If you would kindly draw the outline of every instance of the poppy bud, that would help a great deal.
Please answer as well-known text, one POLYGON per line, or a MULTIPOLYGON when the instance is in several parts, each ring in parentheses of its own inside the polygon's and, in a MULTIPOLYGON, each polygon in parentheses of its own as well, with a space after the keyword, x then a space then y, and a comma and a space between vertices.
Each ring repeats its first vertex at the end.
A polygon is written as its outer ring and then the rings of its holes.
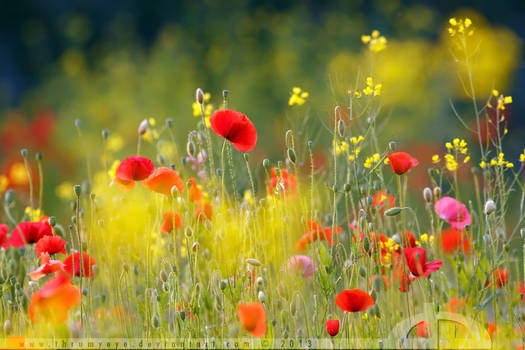
POLYGON ((338 334, 340 325, 340 321, 338 320, 326 320, 326 329, 328 334, 333 337, 334 336, 335 336, 338 334))
POLYGON ((265 303, 266 299, 265 295, 263 291, 259 291, 258 295, 258 299, 261 303, 265 303))
POLYGON ((172 129, 174 124, 174 122, 172 118, 167 118, 165 122, 167 127, 170 129, 172 129))
POLYGON ((74 193, 78 199, 79 196, 80 198, 81 192, 81 186, 79 185, 74 185, 73 187, 74 193))
POLYGON ((43 158, 43 153, 41 152, 37 152, 35 155, 35 157, 37 161, 41 161, 43 158))
POLYGON ((488 215, 492 214, 496 210, 496 206, 495 202, 491 199, 490 199, 485 203, 484 210, 485 214, 488 215))
POLYGON ((370 239, 367 237, 365 237, 363 241, 363 250, 364 248, 365 252, 368 252, 370 249, 370 239))
POLYGON ((54 216, 50 216, 48 220, 49 225, 52 227, 54 227, 56 224, 56 217, 54 216))
POLYGON ((308 148, 311 150, 312 148, 313 143, 310 139, 307 143, 308 148))
POLYGON ((176 197, 177 196, 179 192, 178 193, 178 189, 176 185, 175 185, 171 187, 170 192, 172 197, 176 197))
POLYGON ((88 294, 88 288, 82 288, 82 294, 85 296, 89 295, 88 294))
POLYGON ((229 90, 226 90, 226 89, 222 91, 222 94, 223 98, 227 98, 229 94, 229 90))
POLYGON ((360 276, 362 277, 366 277, 366 270, 364 266, 361 266, 359 272, 360 276))
POLYGON ((374 231, 374 224, 371 222, 369 222, 368 225, 369 231, 374 231))
POLYGON ((374 301, 375 303, 377 299, 377 293, 375 289, 370 293, 370 295, 374 301))
POLYGON ((385 211, 384 214, 387 216, 394 216, 398 215, 401 211, 401 208, 399 207, 394 207, 385 211))
POLYGON ((219 286, 222 291, 224 291, 226 289, 227 285, 227 280, 223 280, 225 279, 221 280, 219 286))
POLYGON ((433 191, 434 197, 437 199, 439 199, 441 195, 441 188, 438 186, 436 186, 433 191))
POLYGON ((345 131, 345 125, 343 120, 341 118, 338 122, 337 129, 338 133, 341 138, 344 137, 345 131))
POLYGON ((344 186, 344 191, 346 192, 350 192, 351 188, 351 185, 348 183, 347 182, 344 186))
POLYGON ((76 128, 80 128, 81 126, 81 120, 79 119, 75 119, 74 123, 76 128))
POLYGON ((383 285, 384 281, 383 283, 382 277, 375 276, 373 279, 373 282, 374 290, 380 291, 382 289, 383 285))
POLYGON ((159 276, 160 280, 165 283, 168 279, 168 277, 167 273, 163 270, 161 270, 159 276))
POLYGON ((243 156, 246 162, 247 161, 249 160, 249 153, 245 152, 244 151, 243 156))
POLYGON ((104 141, 107 141, 109 137, 110 133, 111 132, 107 129, 103 129, 102 132, 102 137, 104 141))
POLYGON ((393 152, 395 152, 395 151, 397 147, 397 143, 394 141, 390 141, 388 145, 390 150, 393 152))
POLYGON ((262 163, 263 163, 263 167, 266 169, 270 168, 269 167, 269 159, 265 158, 262 163))
POLYGON ((293 163, 294 165, 296 162, 296 156, 295 152, 292 148, 288 148, 287 153, 289 161, 293 163))
POLYGON ((431 203, 432 201, 432 192, 430 188, 429 187, 425 187, 423 191, 423 196, 424 200, 428 203, 431 203))
POLYGON ((194 242, 192 246, 192 250, 193 252, 197 252, 199 248, 199 244, 198 242, 194 242))
POLYGON ((216 171, 218 177, 222 177, 222 172, 223 174, 222 168, 217 168, 216 171))
POLYGON ((72 223, 75 224, 77 223, 77 216, 75 215, 74 214, 71 218, 72 223))
POLYGON ((372 206, 373 204, 373 196, 369 195, 367 197, 367 204, 368 206, 372 206))
POLYGON ((155 314, 152 319, 152 325, 154 328, 158 328, 160 325, 160 321, 159 316, 155 314))
POLYGON ((525 240, 525 228, 521 228, 520 230, 520 234, 521 238, 525 240))
POLYGON ((204 102, 204 93, 202 89, 201 88, 197 88, 196 91, 196 102, 202 105, 204 102))
POLYGON ((187 154, 192 158, 196 158, 195 157, 196 148, 194 142, 190 140, 191 141, 188 141, 186 149, 187 150, 187 154))
POLYGON ((400 234, 394 234, 392 237, 392 239, 395 243, 400 245, 402 244, 401 239, 399 235, 400 234))
POLYGON ((138 130, 138 134, 140 135, 144 135, 146 132, 148 128, 148 121, 149 120, 145 119, 139 124, 138 130))
POLYGON ((12 324, 10 320, 8 319, 4 322, 3 329, 5 334, 8 335, 11 333, 12 329, 12 324))
POLYGON ((263 283, 263 279, 262 277, 258 277, 256 280, 256 283, 258 287, 262 287, 263 283))
POLYGON ((27 159, 28 155, 28 150, 25 148, 21 150, 21 155, 25 158, 27 159))
POLYGON ((187 226, 184 232, 185 236, 188 238, 192 237, 193 233, 193 232, 192 228, 188 226, 188 228, 187 226))
POLYGON ((8 205, 12 203, 14 200, 14 190, 12 189, 10 189, 6 191, 5 196, 5 201, 8 205))
POLYGON ((261 264, 259 260, 252 258, 248 258, 247 260, 246 258, 246 263, 247 263, 254 266, 260 266, 261 264))
POLYGON ((333 192, 337 192, 338 190, 338 188, 336 184, 334 184, 331 188, 331 189, 333 192))

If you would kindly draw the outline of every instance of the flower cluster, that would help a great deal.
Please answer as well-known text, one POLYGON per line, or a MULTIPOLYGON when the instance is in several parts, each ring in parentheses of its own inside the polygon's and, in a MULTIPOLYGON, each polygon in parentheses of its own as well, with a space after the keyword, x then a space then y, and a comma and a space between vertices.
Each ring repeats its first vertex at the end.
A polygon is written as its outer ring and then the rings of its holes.
MULTIPOLYGON (((494 89, 492 92, 493 97, 496 98, 497 103, 496 106, 497 109, 502 111, 506 109, 506 107, 505 106, 512 103, 512 96, 503 96, 505 95, 499 93, 499 91, 494 89)), ((493 108, 493 106, 489 101, 488 106, 488 107, 493 108)))
POLYGON ((373 96, 377 96, 381 95, 382 84, 374 84, 373 78, 371 77, 367 77, 366 80, 366 86, 362 91, 358 90, 354 91, 354 95, 356 98, 360 98, 364 95, 367 96, 371 95, 373 96))
POLYGON ((193 116, 196 117, 201 117, 202 113, 202 109, 204 109, 204 114, 205 118, 206 126, 210 127, 210 118, 213 112, 214 108, 213 104, 209 103, 211 99, 211 95, 209 92, 205 92, 203 96, 203 103, 201 107, 201 104, 197 101, 193 102, 192 105, 193 116))
POLYGON ((304 91, 299 87, 295 87, 292 89, 292 93, 290 97, 288 102, 289 106, 297 105, 301 105, 305 103, 307 98, 308 98, 309 94, 308 92, 304 91))
POLYGON ((387 44, 387 39, 383 36, 379 34, 381 33, 377 30, 373 30, 371 34, 369 35, 362 35, 361 38, 362 43, 368 46, 369 50, 375 52, 379 52, 385 49, 387 44))
POLYGON ((472 28, 471 29, 472 23, 471 19, 467 17, 463 19, 457 19, 454 17, 449 19, 449 24, 448 31, 450 35, 450 36, 454 36, 458 34, 464 34, 462 35, 472 36, 474 32, 472 28))
MULTIPOLYGON (((445 162, 445 166, 449 171, 454 172, 456 171, 459 165, 459 156, 463 155, 462 163, 467 163, 470 161, 470 157, 468 154, 468 149, 466 141, 458 138, 454 138, 452 142, 446 142, 445 145, 448 153, 444 155, 445 162)), ((441 160, 439 155, 432 155, 432 162, 437 165, 441 160)))
MULTIPOLYGON (((497 157, 492 158, 489 163, 484 160, 482 160, 479 164, 480 168, 484 169, 490 167, 490 166, 495 167, 511 168, 515 167, 513 163, 504 159, 504 153, 500 152, 497 157)), ((520 162, 522 162, 522 157, 524 162, 525 160, 525 155, 520 155, 520 162)))

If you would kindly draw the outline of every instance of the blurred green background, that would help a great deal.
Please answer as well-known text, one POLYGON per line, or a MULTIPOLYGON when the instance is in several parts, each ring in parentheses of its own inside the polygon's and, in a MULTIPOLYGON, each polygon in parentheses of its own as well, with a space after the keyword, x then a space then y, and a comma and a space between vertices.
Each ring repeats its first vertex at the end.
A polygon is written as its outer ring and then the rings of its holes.
MULTIPOLYGON (((523 148, 525 79, 522 50, 524 3, 520 1, 481 1, 474 6, 467 2, 446 1, 424 2, 392 0, 315 2, 281 1, 143 1, 112 2, 94 1, 23 1, 6 3, 0 17, 0 171, 0 191, 10 188, 28 190, 19 152, 22 147, 44 154, 46 179, 45 204, 49 210, 55 207, 57 196, 68 197, 69 183, 79 183, 86 177, 85 160, 87 149, 94 168, 102 169, 102 129, 109 129, 112 135, 108 144, 118 160, 135 151, 137 127, 142 119, 153 117, 160 126, 166 118, 174 118, 176 139, 183 148, 188 133, 199 119, 193 117, 192 104, 197 86, 211 93, 211 102, 216 109, 222 102, 221 91, 228 88, 230 106, 248 115, 257 127, 259 140, 252 157, 254 164, 266 157, 284 159, 284 133, 307 116, 325 124, 330 123, 334 107, 347 101, 348 90, 363 85, 366 75, 383 84, 380 120, 382 147, 394 138, 402 150, 409 150, 424 163, 414 181, 416 188, 426 185, 425 170, 432 154, 442 150, 443 142, 457 136, 473 140, 451 112, 450 101, 454 102, 467 123, 472 123, 472 107, 458 80, 458 66, 451 56, 446 29, 448 17, 469 15, 473 20, 479 47, 475 53, 474 77, 481 104, 489 97, 493 88, 514 98, 508 117, 507 158, 516 161, 523 148), (388 40, 387 49, 373 56, 359 39, 377 28, 388 40), (289 107, 288 100, 294 85, 302 88, 311 95, 304 105, 289 107), (79 141, 74 119, 81 119, 84 141, 79 141)), ((308 137, 320 136, 316 145, 318 152, 328 152, 330 143, 319 125, 308 137)))

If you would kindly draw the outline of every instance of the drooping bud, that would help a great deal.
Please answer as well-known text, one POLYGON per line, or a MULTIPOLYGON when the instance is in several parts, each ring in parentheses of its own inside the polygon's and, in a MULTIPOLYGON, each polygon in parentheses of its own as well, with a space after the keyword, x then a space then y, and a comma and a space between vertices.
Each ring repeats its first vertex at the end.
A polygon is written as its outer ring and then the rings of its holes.
POLYGON ((187 153, 190 157, 195 158, 196 147, 195 146, 194 142, 190 140, 191 141, 188 141, 186 149, 187 151, 187 153))
POLYGON ((43 154, 42 152, 38 152, 35 154, 35 158, 37 161, 41 161, 43 158, 43 154))
POLYGON ((338 122, 337 129, 338 133, 341 138, 344 137, 345 131, 345 125, 343 120, 341 118, 338 122))
POLYGON ((248 258, 247 260, 246 258, 246 263, 247 263, 254 266, 261 266, 261 262, 259 260, 252 258, 248 258))
POLYGON ((139 124, 138 130, 138 134, 140 135, 144 135, 146 132, 148 128, 148 121, 149 120, 145 119, 139 124))
POLYGON ((12 203, 14 200, 14 190, 12 189, 8 189, 5 194, 5 201, 8 205, 12 203))
POLYGON ((172 118, 167 118, 166 121, 166 126, 170 129, 172 129, 174 124, 174 122, 172 118))
POLYGON ((395 152, 397 148, 397 143, 394 141, 390 141, 388 145, 389 145, 389 150, 390 148, 391 152, 395 152))
POLYGON ((225 99, 227 98, 229 94, 229 90, 223 90, 222 93, 223 98, 225 99))
POLYGON ((263 161, 263 167, 266 169, 270 168, 269 167, 269 163, 270 163, 269 159, 265 158, 263 161))
POLYGON ((401 208, 399 207, 394 207, 385 211, 384 214, 387 216, 394 216, 398 215, 401 211, 401 208))
POLYGON ((290 162, 294 164, 296 163, 296 156, 295 152, 292 148, 288 148, 287 155, 290 162))
POLYGON ((486 215, 489 215, 495 212, 496 210, 496 206, 495 202, 491 199, 490 199, 488 200, 487 200, 484 207, 484 211, 486 215))
POLYGON ((196 99, 197 103, 201 104, 201 106, 204 102, 204 93, 202 89, 201 88, 197 88, 196 91, 196 99))
POLYGON ((431 203, 432 201, 433 196, 432 195, 432 191, 429 187, 425 187, 423 191, 423 196, 424 200, 428 203, 431 203))
POLYGON ((193 252, 197 252, 199 248, 199 246, 200 246, 198 242, 194 242, 192 246, 192 250, 193 252))
POLYGON ((161 270, 159 276, 160 280, 165 283, 168 279, 168 274, 165 272, 167 271, 161 270))
POLYGON ((191 227, 189 226, 185 229, 184 233, 187 238, 189 238, 193 236, 193 231, 191 227))
POLYGON ((50 226, 53 227, 56 225, 56 217, 54 216, 50 216, 48 220, 50 226))

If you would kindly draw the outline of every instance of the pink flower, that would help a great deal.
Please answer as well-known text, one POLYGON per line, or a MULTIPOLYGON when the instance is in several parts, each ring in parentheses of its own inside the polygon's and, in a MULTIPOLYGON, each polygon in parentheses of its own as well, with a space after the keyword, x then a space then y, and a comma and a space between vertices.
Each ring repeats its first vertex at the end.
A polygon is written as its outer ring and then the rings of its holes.
POLYGON ((469 213, 465 205, 455 199, 451 197, 443 197, 435 203, 435 210, 441 218, 448 222, 453 228, 461 230, 466 226, 471 224, 471 218, 469 213))
POLYGON ((297 273, 301 272, 303 277, 307 278, 311 278, 313 276, 313 272, 317 270, 317 266, 313 260, 309 257, 304 255, 293 255, 288 261, 286 265, 286 271, 290 273, 297 273))

